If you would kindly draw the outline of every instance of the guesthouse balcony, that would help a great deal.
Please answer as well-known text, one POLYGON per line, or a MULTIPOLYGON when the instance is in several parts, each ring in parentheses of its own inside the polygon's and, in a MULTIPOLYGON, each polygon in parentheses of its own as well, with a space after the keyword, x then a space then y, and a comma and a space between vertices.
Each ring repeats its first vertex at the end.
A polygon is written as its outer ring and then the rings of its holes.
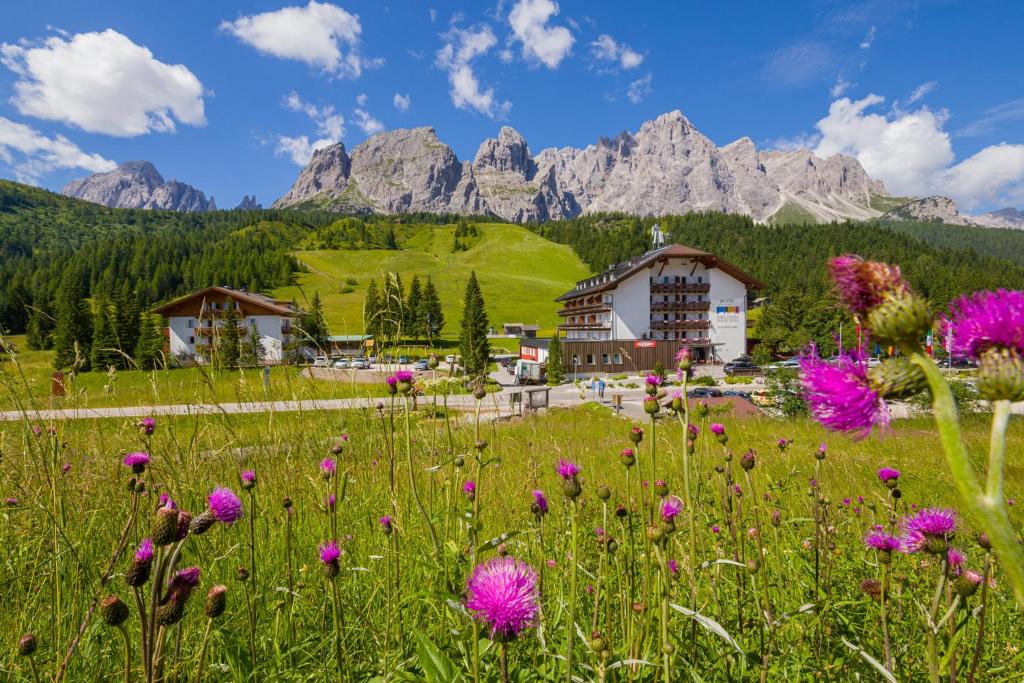
POLYGON ((706 320, 652 320, 650 324, 651 329, 656 330, 703 330, 710 329, 710 321, 706 320))
POLYGON ((691 294, 710 293, 710 283, 651 283, 650 288, 651 294, 691 294))
POLYGON ((652 301, 649 308, 653 312, 708 312, 710 308, 710 302, 674 302, 652 301))

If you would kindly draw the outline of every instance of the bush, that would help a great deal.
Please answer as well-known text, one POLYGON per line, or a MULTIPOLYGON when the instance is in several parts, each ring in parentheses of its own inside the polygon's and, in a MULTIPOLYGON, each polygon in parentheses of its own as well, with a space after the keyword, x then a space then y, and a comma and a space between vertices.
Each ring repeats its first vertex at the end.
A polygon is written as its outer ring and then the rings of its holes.
POLYGON ((709 375, 702 375, 697 377, 696 377, 689 380, 689 384, 692 386, 712 387, 717 385, 717 381, 709 375))
MULTIPOLYGON (((972 381, 955 377, 950 379, 949 384, 954 400, 961 414, 975 414, 991 411, 988 403, 980 399, 977 389, 972 381)), ((930 391, 924 391, 908 399, 912 413, 919 415, 926 415, 931 413, 932 407, 932 400, 930 391)))
POLYGON ((356 278, 350 277, 345 280, 346 284, 350 286, 354 286, 358 285, 358 281, 356 278))
POLYGON ((799 378, 799 374, 796 370, 788 369, 781 369, 767 376, 767 388, 768 398, 785 417, 790 418, 809 415, 808 406, 802 395, 802 386, 799 378))
POLYGON ((753 378, 748 376, 729 376, 724 379, 726 385, 749 385, 753 383, 753 378))

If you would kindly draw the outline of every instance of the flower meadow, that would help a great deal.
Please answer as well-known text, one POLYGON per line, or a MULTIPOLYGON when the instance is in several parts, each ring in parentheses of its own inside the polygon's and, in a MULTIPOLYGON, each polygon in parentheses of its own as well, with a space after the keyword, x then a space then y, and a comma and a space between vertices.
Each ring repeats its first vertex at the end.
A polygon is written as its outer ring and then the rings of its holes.
MULTIPOLYGON (((906 363, 869 373, 853 354, 827 364, 809 351, 803 361, 805 390, 816 420, 744 419, 685 397, 690 358, 677 359, 683 392, 668 394, 660 381, 646 382, 645 419, 630 423, 592 405, 509 421, 487 420, 489 396, 479 392, 475 412, 448 413, 439 399, 412 403, 410 377, 397 376, 382 386, 377 409, 295 414, 227 415, 41 423, 28 419, 0 427, 1 546, 0 672, 6 680, 50 681, 563 681, 1018 680, 1024 675, 1024 625, 1015 595, 1014 560, 1020 522, 1011 498, 1024 483, 1016 458, 1024 448, 1024 431, 992 393, 993 415, 961 420, 936 401, 935 419, 889 421, 886 399, 925 385, 906 363), (948 454, 951 446, 962 447, 968 470, 948 454), (961 479, 986 474, 979 493, 961 479)), ((897 299, 901 316, 911 294, 894 271, 852 260, 836 278, 840 286, 878 287, 851 298, 876 336, 891 331, 876 309, 897 299)), ((1012 334, 997 337, 969 352, 996 356, 999 367, 979 370, 979 384, 1012 388, 1012 334)), ((905 358, 917 363, 909 334, 905 358)))

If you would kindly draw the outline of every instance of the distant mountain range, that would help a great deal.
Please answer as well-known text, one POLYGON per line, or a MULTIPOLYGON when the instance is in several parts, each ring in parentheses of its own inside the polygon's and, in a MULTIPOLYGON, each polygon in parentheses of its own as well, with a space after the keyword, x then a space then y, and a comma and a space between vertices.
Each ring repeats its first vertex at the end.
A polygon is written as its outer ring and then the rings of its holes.
MULTIPOLYGON (((343 212, 491 214, 513 222, 558 220, 591 213, 612 211, 643 215, 683 214, 699 210, 748 215, 758 222, 821 222, 869 219, 935 221, 967 225, 1024 228, 1024 211, 1005 209, 976 216, 961 215, 951 199, 941 197, 915 198, 890 197, 881 181, 871 179, 855 158, 839 154, 823 159, 804 149, 788 151, 760 150, 746 137, 719 148, 691 124, 678 110, 644 123, 637 132, 624 132, 583 148, 547 148, 534 155, 522 135, 510 127, 501 127, 498 136, 482 142, 473 161, 461 161, 430 127, 392 130, 374 135, 348 152, 341 142, 316 151, 289 191, 272 205, 276 208, 292 207, 343 212)), ((150 162, 138 161, 67 184, 64 194, 113 207, 205 211, 217 208, 213 198, 182 182, 164 180, 150 162)), ((245 197, 237 208, 258 208, 255 197, 245 197)))

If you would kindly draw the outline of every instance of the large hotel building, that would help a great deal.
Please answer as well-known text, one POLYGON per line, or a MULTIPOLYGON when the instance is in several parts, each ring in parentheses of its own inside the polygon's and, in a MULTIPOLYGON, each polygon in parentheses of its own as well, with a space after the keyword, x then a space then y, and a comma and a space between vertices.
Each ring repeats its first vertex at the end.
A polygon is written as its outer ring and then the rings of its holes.
MULTIPOLYGON (((563 362, 568 371, 582 373, 612 373, 651 370, 659 360, 667 368, 672 368, 672 359, 681 346, 688 347, 697 362, 727 362, 747 352, 747 292, 763 288, 761 282, 713 254, 678 244, 672 244, 654 249, 640 256, 608 267, 604 272, 577 283, 574 289, 559 297, 561 323, 558 327, 563 337, 563 362)), ((544 362, 548 340, 522 340, 521 357, 544 362)))

